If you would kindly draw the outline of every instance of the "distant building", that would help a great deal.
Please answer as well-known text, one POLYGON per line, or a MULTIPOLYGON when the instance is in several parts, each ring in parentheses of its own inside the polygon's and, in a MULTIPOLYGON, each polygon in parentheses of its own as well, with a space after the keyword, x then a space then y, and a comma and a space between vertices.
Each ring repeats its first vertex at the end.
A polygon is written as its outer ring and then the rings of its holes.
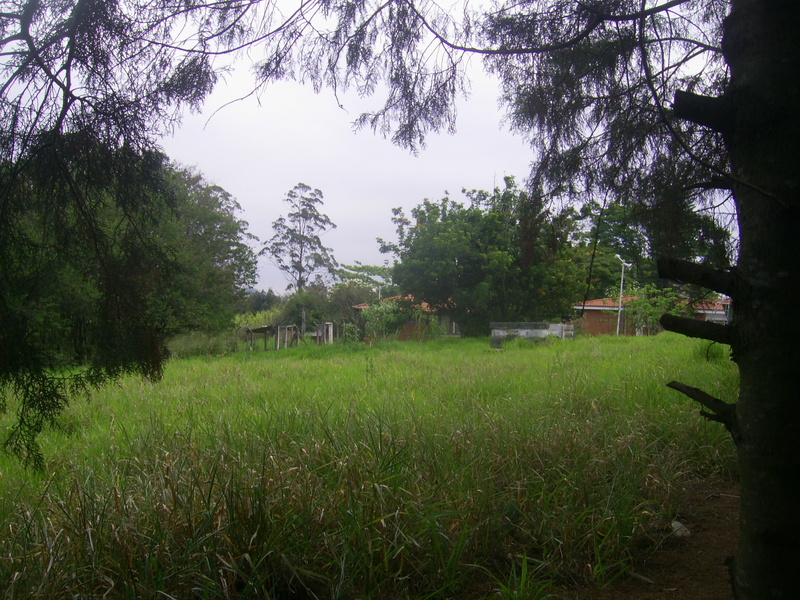
MULTIPOLYGON (((584 304, 577 304, 572 307, 583 315, 579 320, 579 328, 582 333, 593 335, 615 335, 617 331, 617 325, 619 310, 619 298, 602 298, 588 301, 584 304)), ((714 322, 723 324, 727 323, 730 304, 730 299, 721 299, 712 301, 700 301, 694 304, 694 319, 714 322)), ((637 331, 632 322, 625 315, 625 303, 638 297, 635 296, 624 296, 623 301, 623 311, 620 323, 620 335, 636 335, 637 331)))

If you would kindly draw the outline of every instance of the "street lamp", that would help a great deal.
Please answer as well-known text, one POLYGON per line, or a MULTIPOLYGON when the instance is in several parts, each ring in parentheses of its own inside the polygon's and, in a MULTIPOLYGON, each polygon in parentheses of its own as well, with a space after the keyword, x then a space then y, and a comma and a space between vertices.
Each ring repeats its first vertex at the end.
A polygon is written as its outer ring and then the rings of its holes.
POLYGON ((623 260, 619 254, 615 254, 616 258, 620 260, 622 264, 620 291, 617 325, 616 335, 619 336, 620 334, 620 327, 622 311, 623 299, 625 268, 633 266, 631 265, 633 264, 627 263, 623 260))

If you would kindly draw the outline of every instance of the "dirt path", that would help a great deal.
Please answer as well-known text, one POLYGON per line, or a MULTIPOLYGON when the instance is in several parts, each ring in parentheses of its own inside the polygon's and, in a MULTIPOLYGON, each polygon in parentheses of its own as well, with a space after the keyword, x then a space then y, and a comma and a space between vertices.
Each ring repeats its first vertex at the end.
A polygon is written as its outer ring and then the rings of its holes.
POLYGON ((633 567, 638 577, 628 576, 604 590, 573 588, 565 590, 558 598, 567 600, 732 600, 732 594, 725 560, 734 554, 738 540, 738 528, 739 490, 736 484, 718 480, 707 480, 699 483, 688 491, 688 503, 685 513, 679 516, 679 520, 690 530, 691 536, 684 538, 671 538, 664 548, 651 556, 643 564, 633 567))

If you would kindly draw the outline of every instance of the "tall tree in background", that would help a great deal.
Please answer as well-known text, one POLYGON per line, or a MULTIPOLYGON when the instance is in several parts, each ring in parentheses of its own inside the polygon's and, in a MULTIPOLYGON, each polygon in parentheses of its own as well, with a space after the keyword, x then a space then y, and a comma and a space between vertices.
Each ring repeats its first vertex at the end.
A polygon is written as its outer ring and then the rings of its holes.
POLYGON ((164 255, 173 265, 173 275, 169 282, 162 282, 159 300, 171 314, 169 333, 197 330, 217 331, 230 326, 236 308, 244 304, 246 287, 255 284, 257 264, 256 254, 249 244, 258 239, 247 231, 248 223, 238 217, 241 207, 231 194, 220 187, 209 183, 195 170, 170 166, 169 171, 171 206, 160 218, 158 225, 154 232, 164 255))
POLYGON ((285 201, 291 210, 286 217, 281 217, 273 223, 274 236, 264 246, 261 253, 268 255, 274 263, 286 276, 289 281, 287 288, 302 292, 313 276, 324 271, 332 274, 337 264, 331 253, 331 249, 324 246, 321 239, 323 234, 336 226, 326 215, 318 212, 323 203, 323 192, 300 182, 287 194, 285 201))

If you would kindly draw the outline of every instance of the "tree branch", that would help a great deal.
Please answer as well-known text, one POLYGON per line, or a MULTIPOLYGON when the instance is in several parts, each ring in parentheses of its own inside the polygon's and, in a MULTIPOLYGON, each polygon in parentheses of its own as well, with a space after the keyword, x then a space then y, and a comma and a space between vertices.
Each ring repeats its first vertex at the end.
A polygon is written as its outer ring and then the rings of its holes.
POLYGON ((723 96, 714 97, 700 95, 690 92, 679 90, 674 94, 673 113, 677 118, 684 119, 724 134, 732 134, 735 124, 735 109, 731 100, 723 96))
POLYGON ((675 381, 671 381, 667 386, 682 393, 711 411, 709 412, 701 410, 700 414, 705 418, 712 421, 718 422, 723 424, 732 436, 734 443, 738 444, 742 438, 736 418, 736 404, 727 403, 697 388, 675 381))
POLYGON ((731 326, 684 317, 680 317, 672 314, 663 314, 660 320, 660 324, 664 329, 690 337, 705 339, 728 345, 732 345, 734 340, 731 326))
POLYGON ((696 189, 703 190, 732 190, 733 188, 731 181, 722 177, 713 177, 708 180, 685 186, 683 189, 688 191, 696 189))
POLYGON ((691 0, 671 0, 661 5, 654 6, 648 9, 643 8, 639 11, 631 13, 614 15, 612 14, 601 14, 602 18, 607 21, 619 22, 636 20, 657 14, 669 10, 678 6, 689 2, 691 0))
POLYGON ((686 283, 698 285, 732 297, 736 295, 738 288, 738 277, 732 272, 713 268, 705 265, 679 259, 669 258, 659 258, 657 262, 657 271, 660 278, 669 279, 681 283, 686 283))
POLYGON ((603 17, 596 15, 586 23, 585 27, 572 37, 568 39, 538 46, 514 47, 482 48, 460 45, 450 41, 429 23, 413 4, 408 4, 410 8, 420 20, 426 30, 441 44, 445 47, 455 51, 483 55, 516 55, 541 54, 563 50, 570 48, 586 38, 599 26, 604 22, 603 17))

